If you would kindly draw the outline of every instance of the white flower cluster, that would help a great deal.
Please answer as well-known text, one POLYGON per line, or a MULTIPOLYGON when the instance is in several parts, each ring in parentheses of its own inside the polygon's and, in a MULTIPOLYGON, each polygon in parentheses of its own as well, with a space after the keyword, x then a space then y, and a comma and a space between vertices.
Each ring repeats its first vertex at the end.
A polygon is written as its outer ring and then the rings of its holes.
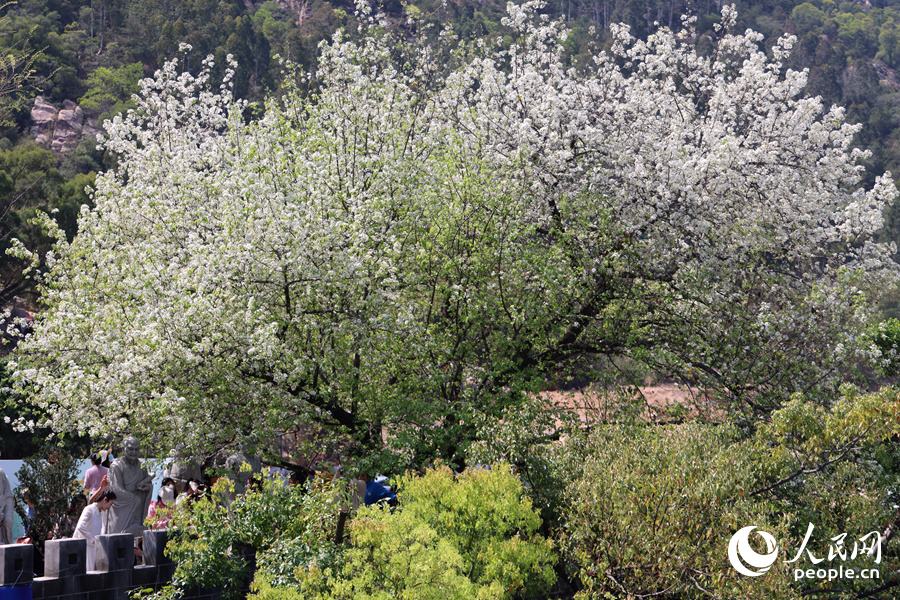
POLYGON ((842 109, 824 110, 820 99, 799 97, 807 75, 780 67, 793 39, 779 41, 770 60, 759 48, 760 35, 723 29, 713 54, 699 56, 683 37, 664 29, 642 42, 618 26, 612 55, 600 54, 588 73, 565 67, 558 24, 534 18, 532 3, 510 7, 506 24, 518 30, 518 43, 502 51, 474 44, 451 69, 435 63, 436 52, 378 38, 375 22, 358 43, 339 36, 322 48, 312 95, 293 89, 250 124, 226 85, 213 89, 207 75, 180 74, 174 61, 142 85, 136 110, 110 124, 104 145, 121 157, 119 169, 98 177, 93 210, 83 209, 72 245, 61 238, 45 287, 46 310, 23 349, 18 377, 58 427, 108 435, 125 428, 172 442, 218 445, 282 430, 306 418, 359 433, 380 425, 430 427, 450 407, 502 396, 551 363, 594 352, 629 354, 672 365, 692 365, 734 393, 805 389, 849 356, 869 312, 857 295, 893 275, 890 250, 871 241, 896 190, 886 174, 872 190, 859 190, 858 154, 847 151, 856 128, 843 122, 842 109))

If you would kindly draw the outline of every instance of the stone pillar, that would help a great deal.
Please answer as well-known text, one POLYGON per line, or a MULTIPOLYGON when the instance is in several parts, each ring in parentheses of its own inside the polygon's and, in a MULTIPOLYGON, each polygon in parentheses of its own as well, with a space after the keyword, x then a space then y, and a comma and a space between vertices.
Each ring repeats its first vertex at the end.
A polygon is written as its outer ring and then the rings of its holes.
POLYGON ((31 544, 13 544, 0 546, 0 586, 8 586, 31 585, 33 581, 33 569, 34 549, 31 544))
POLYGON ((155 565, 159 566, 163 565, 172 564, 172 561, 164 555, 164 551, 168 538, 167 530, 146 530, 143 534, 143 556, 145 565, 155 565))
POLYGON ((87 547, 85 539, 58 539, 45 542, 45 571, 43 577, 36 577, 33 584, 34 590, 34 600, 45 600, 53 598, 64 598, 68 600, 87 600, 87 595, 83 588, 86 564, 86 551, 87 547))
POLYGON ((164 550, 168 540, 168 534, 166 530, 146 530, 143 535, 143 553, 144 565, 157 567, 157 584, 161 587, 171 582, 177 565, 172 560, 165 556, 164 550))
POLYGON ((49 540, 45 543, 45 577, 65 578, 74 575, 84 575, 86 571, 86 540, 81 538, 49 540))
POLYGON ((132 572, 134 565, 134 536, 129 533, 121 534, 101 535, 96 538, 99 543, 95 556, 95 560, 97 571, 106 571, 105 586, 109 593, 107 597, 111 600, 127 600, 128 591, 132 584, 132 572))

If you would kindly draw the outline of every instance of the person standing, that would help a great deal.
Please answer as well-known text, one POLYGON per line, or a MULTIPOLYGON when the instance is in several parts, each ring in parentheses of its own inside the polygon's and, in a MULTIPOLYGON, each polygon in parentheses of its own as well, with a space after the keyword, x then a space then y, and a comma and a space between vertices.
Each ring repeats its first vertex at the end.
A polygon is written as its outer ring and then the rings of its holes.
POLYGON ((66 511, 62 518, 57 522, 53 529, 51 539, 62 539, 72 537, 78 520, 84 509, 88 504, 87 498, 83 494, 79 494, 72 498, 66 511))
POLYGON ((175 481, 170 477, 165 477, 162 482, 160 490, 156 500, 150 503, 150 507, 147 516, 151 523, 150 527, 153 529, 165 529, 172 517, 172 512, 175 507, 178 494, 175 488, 175 481))
POLYGON ((368 474, 360 474, 359 479, 365 483, 364 503, 367 507, 383 501, 393 507, 398 505, 397 496, 392 491, 384 486, 381 482, 372 480, 368 474))
POLYGON ((103 492, 107 490, 109 485, 108 474, 101 479, 100 486, 95 492, 94 491, 88 499, 88 504, 96 502, 99 498, 103 492))
POLYGON ((93 571, 95 566, 95 556, 97 544, 97 536, 107 533, 107 525, 102 513, 107 511, 115 504, 116 494, 110 489, 101 494, 98 500, 84 508, 74 530, 73 539, 81 538, 87 540, 86 565, 86 570, 93 571))
POLYGON ((101 464, 103 460, 99 454, 95 453, 90 456, 92 466, 85 471, 84 482, 85 495, 89 497, 95 493, 99 488, 104 475, 108 473, 109 469, 101 464))

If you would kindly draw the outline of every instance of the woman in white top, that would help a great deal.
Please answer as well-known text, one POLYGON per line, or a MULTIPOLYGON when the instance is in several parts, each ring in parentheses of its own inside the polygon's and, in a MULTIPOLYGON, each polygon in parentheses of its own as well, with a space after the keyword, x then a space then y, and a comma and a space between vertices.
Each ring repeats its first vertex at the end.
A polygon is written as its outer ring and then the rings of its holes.
POLYGON ((86 570, 91 571, 95 570, 95 552, 97 545, 96 536, 106 533, 106 524, 101 513, 107 511, 115 503, 116 497, 115 493, 110 490, 103 491, 98 499, 84 509, 79 519, 72 537, 87 539, 86 570))

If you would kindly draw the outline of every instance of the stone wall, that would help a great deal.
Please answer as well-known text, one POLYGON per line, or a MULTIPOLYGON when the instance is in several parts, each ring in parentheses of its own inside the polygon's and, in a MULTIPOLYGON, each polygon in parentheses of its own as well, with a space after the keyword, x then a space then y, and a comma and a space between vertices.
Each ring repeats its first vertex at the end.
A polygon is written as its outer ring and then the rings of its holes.
MULTIPOLYGON (((99 544, 95 556, 95 571, 86 571, 86 541, 82 539, 62 539, 45 542, 44 577, 34 577, 33 571, 34 549, 30 544, 0 545, 0 600, 127 600, 130 590, 148 588, 158 589, 171 581, 176 565, 164 556, 163 552, 167 539, 166 531, 148 531, 143 534, 143 565, 134 566, 134 538, 130 533, 98 536, 99 544)), ((185 598, 191 600, 219 600, 214 590, 195 591, 185 598)))

